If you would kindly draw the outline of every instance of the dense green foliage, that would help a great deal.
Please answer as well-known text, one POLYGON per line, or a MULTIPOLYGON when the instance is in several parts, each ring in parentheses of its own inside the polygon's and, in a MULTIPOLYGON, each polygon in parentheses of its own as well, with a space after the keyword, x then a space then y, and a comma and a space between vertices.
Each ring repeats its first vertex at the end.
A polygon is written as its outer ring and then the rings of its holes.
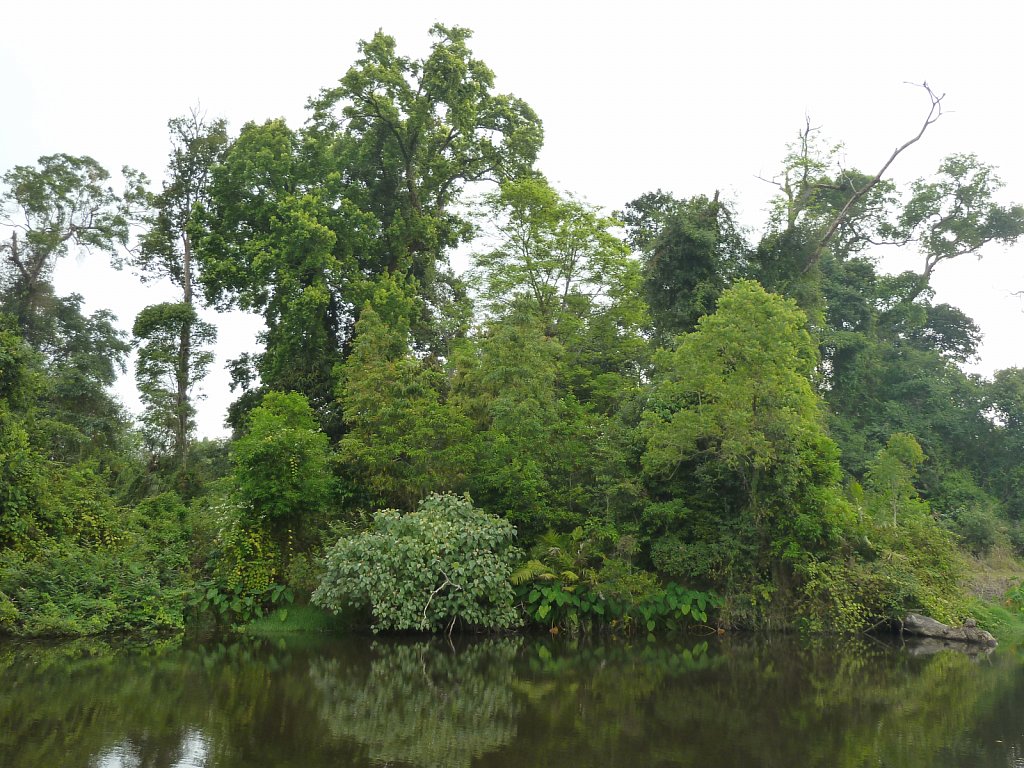
POLYGON ((137 315, 132 332, 139 344, 135 370, 140 396, 146 407, 142 420, 157 453, 172 453, 176 456, 187 454, 188 440, 178 436, 188 435, 194 426, 193 418, 194 408, 187 398, 179 398, 179 392, 188 393, 206 374, 213 360, 213 353, 203 347, 213 342, 217 333, 212 325, 199 319, 194 307, 187 303, 163 303, 147 307, 137 315), (181 339, 186 336, 189 342, 183 347, 181 339))
POLYGON ((7 548, 0 551, 0 629, 13 634, 40 635, 86 635, 118 631, 180 630, 184 627, 186 594, 190 587, 188 533, 183 504, 171 493, 147 499, 128 515, 118 517, 96 476, 77 470, 59 490, 61 504, 81 511, 84 528, 75 535, 46 540, 31 548, 7 548))
POLYGON ((249 414, 246 433, 233 443, 233 477, 239 496, 245 507, 246 522, 271 533, 283 546, 289 532, 293 535, 316 525, 330 497, 332 484, 329 469, 328 439, 320 430, 313 413, 304 397, 296 393, 268 392, 258 407, 249 414))
POLYGON ((549 183, 535 165, 544 133, 527 102, 497 90, 493 73, 471 53, 468 30, 436 24, 427 56, 407 59, 382 31, 361 45, 358 59, 338 82, 310 99, 308 120, 298 129, 280 119, 246 123, 233 137, 224 122, 191 115, 170 121, 171 153, 160 191, 126 167, 122 193, 92 158, 53 154, 0 176, 0 630, 30 634, 178 628, 188 621, 240 624, 311 595, 329 608, 361 607, 377 629, 505 628, 524 622, 553 630, 654 629, 697 624, 855 631, 895 622, 911 608, 951 621, 966 617, 965 564, 994 550, 1024 552, 1024 374, 1010 368, 985 381, 960 367, 976 356, 982 332, 962 311, 934 301, 931 278, 947 261, 1016 242, 1024 231, 1024 207, 1001 203, 996 171, 971 154, 954 155, 904 190, 878 175, 847 168, 809 126, 785 155, 768 221, 755 242, 720 193, 680 199, 659 190, 626 202, 614 217, 549 183), (86 313, 81 295, 57 296, 50 281, 57 261, 73 253, 130 265, 144 282, 167 279, 181 294, 134 317, 135 374, 145 411, 136 427, 109 392, 131 348, 109 310, 86 313), (239 396, 228 412, 231 441, 196 441, 194 400, 214 358, 212 312, 233 307, 263 315, 263 349, 229 363, 239 396), (922 271, 887 275, 878 264, 880 245, 918 254, 922 271), (471 263, 461 276, 449 264, 459 248, 471 263))
POLYGON ((314 603, 335 610, 370 608, 374 630, 449 630, 458 622, 468 627, 487 629, 507 628, 518 624, 509 577, 519 554, 514 545, 515 530, 508 522, 473 508, 469 501, 452 496, 430 496, 423 500, 416 511, 404 515, 392 509, 376 513, 369 530, 341 540, 327 552, 325 577, 313 596, 314 603))
POLYGON ((419 359, 411 353, 410 319, 415 299, 391 277, 384 277, 360 315, 350 356, 337 370, 339 377, 338 391, 347 430, 337 447, 353 490, 371 504, 411 511, 428 493, 453 490, 463 484, 470 457, 467 443, 472 433, 467 417, 446 400, 447 380, 437 361, 419 359))
POLYGON ((793 301, 769 294, 755 282, 739 282, 722 295, 716 313, 701 318, 697 331, 687 336, 656 366, 660 373, 644 416, 643 432, 648 440, 642 466, 659 492, 646 517, 653 534, 672 536, 651 552, 659 568, 687 580, 707 581, 711 575, 731 593, 758 602, 768 602, 774 592, 815 558, 831 559, 840 553, 852 513, 841 496, 838 449, 825 432, 820 401, 810 383, 817 353, 803 315, 793 301))

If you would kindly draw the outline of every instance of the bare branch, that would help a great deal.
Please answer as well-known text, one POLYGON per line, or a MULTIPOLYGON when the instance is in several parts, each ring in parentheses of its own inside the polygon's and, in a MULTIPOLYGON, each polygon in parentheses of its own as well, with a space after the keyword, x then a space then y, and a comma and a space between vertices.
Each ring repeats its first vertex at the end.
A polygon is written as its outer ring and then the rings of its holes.
MULTIPOLYGON (((453 587, 456 590, 462 590, 463 587, 452 582, 444 571, 440 571, 444 577, 444 581, 431 593, 423 610, 423 620, 425 628, 429 628, 427 613, 432 600, 444 589, 449 586, 453 587)), ((454 626, 454 618, 453 623, 454 626)))
POLYGON ((942 113, 942 104, 945 94, 938 96, 927 83, 923 82, 919 86, 927 92, 931 103, 929 111, 917 134, 896 148, 881 168, 868 183, 849 198, 843 208, 835 217, 819 240, 814 252, 803 270, 804 274, 819 261, 822 253, 843 223, 848 219, 850 212, 857 203, 880 182, 886 172, 899 155, 922 138, 928 127, 938 120, 942 113))
POLYGON ((777 177, 770 179, 764 177, 758 174, 755 174, 754 178, 777 187, 780 189, 784 188, 783 184, 777 180, 777 177))

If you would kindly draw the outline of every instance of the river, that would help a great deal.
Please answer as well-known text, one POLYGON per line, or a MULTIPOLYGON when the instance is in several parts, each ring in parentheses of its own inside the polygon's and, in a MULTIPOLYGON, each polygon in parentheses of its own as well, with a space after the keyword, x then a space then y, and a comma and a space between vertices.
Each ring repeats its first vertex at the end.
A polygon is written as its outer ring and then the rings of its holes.
POLYGON ((291 636, 214 642, 84 640, 62 643, 0 642, 0 766, 7 768, 215 768, 376 766, 438 768, 557 766, 561 768, 687 766, 706 768, 887 767, 1024 766, 1024 652, 1007 646, 977 657, 947 650, 927 656, 896 641, 739 637, 642 641, 512 637, 454 641, 363 637, 291 636))

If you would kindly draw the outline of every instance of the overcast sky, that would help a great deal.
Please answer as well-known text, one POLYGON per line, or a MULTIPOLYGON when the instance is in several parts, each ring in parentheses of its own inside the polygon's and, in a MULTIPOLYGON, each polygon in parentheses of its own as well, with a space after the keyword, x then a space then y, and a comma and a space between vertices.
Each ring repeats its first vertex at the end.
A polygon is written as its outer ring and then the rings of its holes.
MULTIPOLYGON (((541 115, 547 135, 539 166, 556 185, 611 210, 656 187, 685 196, 719 190, 737 203, 744 224, 757 228, 772 190, 756 176, 770 176, 807 116, 830 138, 844 143, 848 165, 872 172, 919 127, 928 109, 927 95, 906 83, 926 81, 945 95, 945 115, 890 171, 897 182, 928 175, 951 152, 972 152, 1001 170, 1004 200, 1024 201, 1020 45, 1024 6, 1009 2, 765 2, 566 2, 561 0, 502 2, 230 2, 182 0, 161 3, 35 0, 5 3, 2 9, 0 171, 57 152, 92 155, 112 171, 128 164, 160 180, 168 151, 166 121, 198 104, 212 117, 225 117, 233 134, 247 121, 283 117, 295 128, 303 123, 306 99, 339 79, 356 57, 356 44, 381 29, 397 38, 401 53, 421 57, 429 47, 428 29, 435 21, 472 28, 474 53, 496 72, 498 90, 522 96, 541 115)), ((1012 249, 989 248, 983 258, 942 265, 934 280, 938 300, 958 305, 981 325, 986 339, 974 370, 984 373, 1024 363, 1019 337, 1024 306, 1011 292, 1024 289, 1024 243, 1012 249)), ((128 330, 139 308, 171 297, 164 286, 141 287, 130 273, 115 273, 96 255, 65 260, 55 277, 59 293, 81 292, 89 309, 111 308, 128 330)), ((216 369, 204 386, 208 399, 200 405, 200 433, 218 435, 229 395, 223 361, 253 347, 260 323, 240 315, 222 321, 216 369)), ((886 257, 888 270, 921 269, 916 255, 886 257)), ((139 406, 130 373, 117 391, 130 408, 139 406)))

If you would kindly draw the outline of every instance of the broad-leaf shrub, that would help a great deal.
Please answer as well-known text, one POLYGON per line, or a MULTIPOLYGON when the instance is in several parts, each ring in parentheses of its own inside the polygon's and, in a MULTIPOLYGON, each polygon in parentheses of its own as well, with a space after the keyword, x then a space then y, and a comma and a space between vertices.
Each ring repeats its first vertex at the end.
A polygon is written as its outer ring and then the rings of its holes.
POLYGON ((709 618, 708 612, 719 609, 723 603, 715 593, 692 590, 673 582, 661 587, 654 586, 644 598, 631 600, 627 597, 607 594, 600 589, 584 583, 567 584, 560 580, 547 584, 537 582, 521 586, 518 590, 522 606, 530 621, 542 626, 562 628, 571 633, 603 629, 630 634, 635 632, 678 631, 694 625, 707 625, 709 618))
POLYGON ((467 627, 486 629, 508 628, 519 622, 510 575, 521 554, 514 544, 516 530, 509 522, 474 508, 469 500, 450 495, 431 495, 420 503, 416 512, 404 515, 393 509, 376 513, 369 530, 340 540, 327 553, 325 574, 313 597, 313 603, 338 613, 347 608, 370 610, 374 630, 449 630, 456 621, 467 627))

